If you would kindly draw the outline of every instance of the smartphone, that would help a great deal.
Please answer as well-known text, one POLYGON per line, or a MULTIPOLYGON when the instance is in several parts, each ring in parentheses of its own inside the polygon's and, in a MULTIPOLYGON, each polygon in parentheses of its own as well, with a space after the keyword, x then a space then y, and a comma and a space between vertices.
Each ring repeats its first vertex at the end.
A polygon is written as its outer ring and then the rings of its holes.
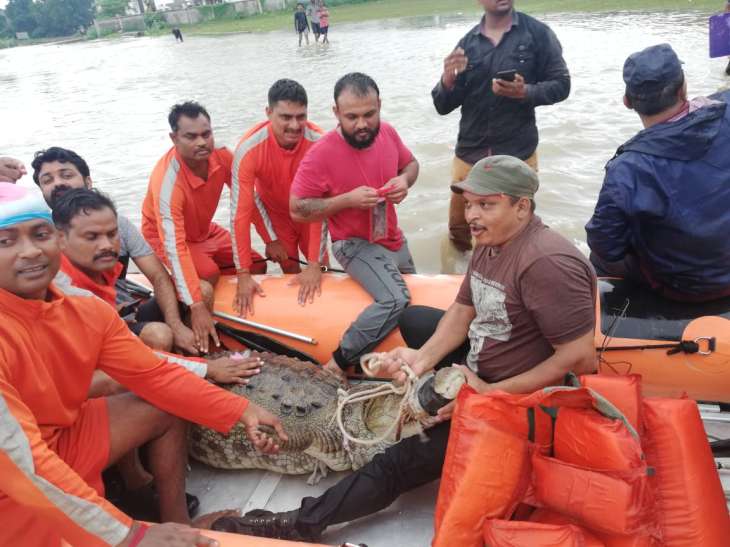
POLYGON ((498 71, 495 76, 498 79, 510 82, 514 82, 517 71, 516 69, 506 70, 498 71))

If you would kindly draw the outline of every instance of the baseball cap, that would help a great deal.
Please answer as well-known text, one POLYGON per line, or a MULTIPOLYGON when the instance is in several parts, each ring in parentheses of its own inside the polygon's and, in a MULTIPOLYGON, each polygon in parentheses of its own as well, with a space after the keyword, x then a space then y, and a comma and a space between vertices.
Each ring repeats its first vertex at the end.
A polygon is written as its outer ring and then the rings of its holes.
POLYGON ((484 158, 476 163, 469 172, 465 180, 451 185, 451 190, 459 195, 465 191, 480 195, 505 194, 517 197, 526 197, 532 200, 539 187, 539 182, 536 172, 523 161, 515 157, 506 155, 497 155, 484 158))
POLYGON ((654 93, 659 91, 668 85, 679 80, 682 76, 682 63, 669 44, 664 43, 652 46, 631 55, 626 59, 623 69, 623 79, 626 85, 627 92, 633 95, 638 95, 654 93))

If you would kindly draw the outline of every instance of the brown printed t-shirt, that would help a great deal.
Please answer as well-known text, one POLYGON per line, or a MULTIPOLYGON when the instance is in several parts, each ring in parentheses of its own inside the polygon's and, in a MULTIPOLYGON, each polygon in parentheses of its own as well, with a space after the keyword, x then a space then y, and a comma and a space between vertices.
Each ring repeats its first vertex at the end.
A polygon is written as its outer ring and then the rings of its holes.
POLYGON ((479 246, 475 250, 466 275, 456 299, 458 303, 475 307, 476 315, 469 328, 470 351, 467 357, 467 365, 486 381, 495 382, 520 374, 536 366, 554 353, 553 346, 572 341, 594 328, 596 281, 594 272, 588 261, 572 243, 543 224, 536 215, 517 238, 502 248, 498 254, 490 256, 490 247, 479 246))

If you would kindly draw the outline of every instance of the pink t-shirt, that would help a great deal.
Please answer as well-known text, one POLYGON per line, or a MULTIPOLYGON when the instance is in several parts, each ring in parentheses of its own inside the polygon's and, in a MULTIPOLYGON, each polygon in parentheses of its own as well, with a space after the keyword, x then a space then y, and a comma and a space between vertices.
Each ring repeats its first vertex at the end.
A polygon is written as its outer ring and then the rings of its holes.
MULTIPOLYGON (((291 193, 298 198, 327 198, 343 194, 364 185, 379 189, 398 174, 415 157, 403 143, 394 128, 385 122, 381 122, 380 131, 374 142, 367 149, 359 150, 349 145, 336 129, 329 132, 313 145, 301 162, 291 187, 291 193)), ((347 208, 328 218, 328 226, 333 241, 355 238, 369 239, 370 221, 370 210, 347 208)), ((375 242, 393 251, 398 250, 402 246, 403 236, 397 224, 397 217, 394 204, 387 202, 387 221, 388 227, 386 237, 375 242)))

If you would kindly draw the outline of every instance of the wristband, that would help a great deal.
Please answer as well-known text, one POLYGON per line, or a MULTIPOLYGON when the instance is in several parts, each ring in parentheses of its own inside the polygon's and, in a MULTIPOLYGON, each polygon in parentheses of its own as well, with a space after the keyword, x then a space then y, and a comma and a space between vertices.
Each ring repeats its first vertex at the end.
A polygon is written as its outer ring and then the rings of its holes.
POLYGON ((148 529, 148 526, 141 524, 136 531, 129 542, 128 547, 137 547, 144 537, 148 529))

